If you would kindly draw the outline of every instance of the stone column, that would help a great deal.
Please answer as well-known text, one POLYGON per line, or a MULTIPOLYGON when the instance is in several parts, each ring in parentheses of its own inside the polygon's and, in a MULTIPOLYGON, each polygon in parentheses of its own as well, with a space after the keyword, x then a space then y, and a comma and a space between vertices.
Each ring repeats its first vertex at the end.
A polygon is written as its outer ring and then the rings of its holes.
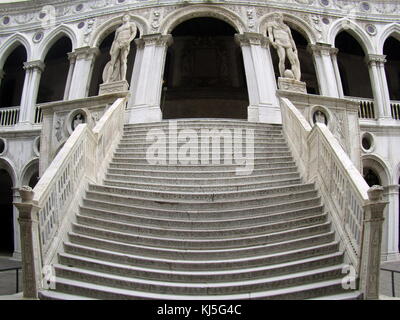
MULTIPOLYGON (((15 205, 13 208, 13 212, 14 232, 14 247, 13 258, 20 259, 22 258, 21 253, 21 243, 20 239, 21 239, 20 231, 20 227, 18 222, 19 218, 19 213, 15 205)), ((18 191, 18 188, 13 188, 13 203, 19 203, 21 202, 21 198, 18 191)))
POLYGON ((384 219, 384 210, 388 202, 382 200, 383 187, 379 186, 373 186, 368 191, 369 202, 364 208, 364 213, 362 239, 361 257, 359 274, 360 276, 360 290, 363 294, 363 299, 379 299, 379 278, 381 255, 382 233, 382 226, 384 219))
POLYGON ((335 48, 331 47, 333 48, 330 48, 330 56, 332 65, 333 65, 336 82, 336 85, 339 96, 339 98, 344 98, 344 93, 341 78, 337 60, 337 55, 339 51, 339 49, 335 48))
POLYGON ((129 123, 141 123, 162 121, 162 115, 160 105, 161 93, 166 54, 168 46, 172 43, 172 35, 150 34, 142 36, 140 39, 135 40, 137 45, 137 52, 132 79, 131 90, 132 98, 128 107, 129 113, 129 123))
POLYGON ((379 55, 371 54, 366 57, 366 62, 368 65, 372 89, 374 97, 375 109, 378 112, 377 117, 380 118, 391 118, 390 103, 390 99, 384 66, 386 59, 386 55, 379 55))
POLYGON ((268 39, 264 35, 257 33, 246 33, 235 35, 235 39, 240 45, 242 49, 249 97, 248 118, 249 122, 259 122, 281 124, 282 122, 281 113, 276 93, 277 88, 271 55, 269 51, 268 39))
POLYGON ((336 58, 332 57, 336 55, 336 49, 331 47, 331 45, 323 43, 316 43, 318 44, 308 46, 308 49, 312 54, 314 58, 314 63, 317 75, 319 85, 320 89, 320 94, 324 96, 337 97, 337 99, 340 95, 340 91, 337 84, 341 82, 337 80, 337 73, 335 69, 334 62, 336 58))
POLYGON ((19 216, 18 220, 20 225, 21 242, 22 252, 22 264, 23 286, 23 294, 24 298, 30 298, 37 299, 41 284, 40 285, 41 277, 41 268, 42 264, 40 250, 40 245, 38 223, 38 215, 39 207, 32 203, 33 191, 27 191, 29 197, 22 196, 22 202, 13 204, 18 208, 19 216))
POLYGON ((385 187, 385 195, 389 203, 386 212, 387 212, 387 216, 385 225, 386 227, 384 231, 387 235, 383 238, 388 242, 382 248, 386 248, 386 252, 383 252, 383 258, 388 260, 397 259, 399 258, 399 251, 398 247, 399 235, 399 185, 390 185, 385 187))
POLYGON ((44 71, 45 65, 41 60, 35 60, 37 61, 24 62, 24 69, 26 70, 25 77, 24 86, 22 94, 21 103, 19 122, 20 125, 33 123, 34 119, 33 119, 35 111, 36 105, 37 96, 40 82, 41 73, 44 71))
POLYGON ((70 83, 67 82, 66 91, 69 100, 82 98, 87 97, 89 89, 91 77, 96 56, 99 54, 99 48, 86 46, 88 47, 84 47, 78 48, 73 52, 68 55, 70 60, 70 73, 72 71, 72 75, 70 79, 70 83))

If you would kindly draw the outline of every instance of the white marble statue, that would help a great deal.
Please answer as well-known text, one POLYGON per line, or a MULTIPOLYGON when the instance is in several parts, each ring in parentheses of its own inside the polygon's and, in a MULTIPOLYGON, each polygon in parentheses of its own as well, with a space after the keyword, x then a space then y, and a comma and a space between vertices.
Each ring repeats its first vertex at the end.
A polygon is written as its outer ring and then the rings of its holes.
POLYGON ((301 78, 300 63, 298 57, 298 52, 289 27, 284 23, 283 19, 283 15, 280 13, 275 13, 273 16, 273 20, 269 22, 267 26, 268 36, 271 44, 277 51, 279 59, 279 68, 280 76, 284 78, 293 78, 299 82, 301 78), (291 70, 286 70, 285 65, 286 55, 290 62, 291 66, 291 70))
POLYGON ((127 59, 130 49, 130 45, 131 41, 135 38, 137 32, 137 28, 135 24, 131 22, 129 14, 125 14, 122 18, 123 24, 119 27, 117 29, 115 33, 115 37, 110 50, 111 60, 107 64, 104 70, 103 75, 103 81, 106 83, 124 80, 126 80, 127 64, 127 59))

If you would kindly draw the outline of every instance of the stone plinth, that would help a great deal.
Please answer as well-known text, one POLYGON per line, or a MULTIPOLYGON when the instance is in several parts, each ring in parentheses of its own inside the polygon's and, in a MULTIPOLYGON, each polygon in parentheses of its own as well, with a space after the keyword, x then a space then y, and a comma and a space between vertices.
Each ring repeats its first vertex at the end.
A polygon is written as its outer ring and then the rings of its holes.
POLYGON ((301 81, 298 81, 294 79, 289 78, 285 78, 279 77, 278 80, 278 86, 280 90, 292 91, 297 92, 303 93, 307 93, 306 87, 306 83, 301 81))
POLYGON ((101 84, 100 87, 99 91, 99 95, 101 95, 118 92, 123 92, 128 91, 129 86, 127 81, 126 80, 122 80, 120 81, 105 83, 101 84))

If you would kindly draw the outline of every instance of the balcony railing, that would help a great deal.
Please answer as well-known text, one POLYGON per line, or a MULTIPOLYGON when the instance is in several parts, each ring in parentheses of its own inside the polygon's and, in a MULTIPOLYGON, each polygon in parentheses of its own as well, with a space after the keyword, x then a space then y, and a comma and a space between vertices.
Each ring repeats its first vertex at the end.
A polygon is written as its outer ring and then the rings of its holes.
POLYGON ((374 100, 372 99, 358 98, 359 104, 359 110, 358 115, 360 119, 375 119, 375 113, 374 104, 374 100))
POLYGON ((1 108, 0 111, 0 126, 12 126, 18 123, 19 119, 20 108, 18 107, 9 107, 7 108, 1 108))
POLYGON ((400 101, 391 101, 391 105, 390 103, 391 109, 391 114, 393 119, 396 120, 400 120, 400 101))

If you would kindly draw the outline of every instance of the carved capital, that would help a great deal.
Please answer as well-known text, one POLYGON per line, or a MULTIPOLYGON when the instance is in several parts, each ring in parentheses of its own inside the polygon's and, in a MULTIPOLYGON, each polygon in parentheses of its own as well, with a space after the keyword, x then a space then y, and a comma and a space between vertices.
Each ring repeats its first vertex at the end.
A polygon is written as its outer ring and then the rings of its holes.
POLYGON ((95 57, 100 53, 100 51, 97 47, 93 47, 85 46, 87 47, 83 47, 75 49, 75 51, 68 53, 68 57, 71 62, 72 63, 73 63, 77 60, 83 59, 86 60, 91 60, 95 57))
POLYGON ((259 45, 258 46, 266 47, 269 45, 269 41, 267 37, 262 34, 258 33, 244 32, 246 33, 240 34, 235 34, 235 41, 241 46, 259 45))
POLYGON ((369 65, 377 66, 382 65, 387 62, 386 57, 386 55, 368 54, 365 58, 366 63, 369 65))
POLYGON ((43 61, 39 60, 35 60, 35 61, 24 62, 24 64, 23 68, 28 71, 29 70, 36 70, 40 72, 43 72, 45 67, 45 65, 43 61))
POLYGON ((170 46, 173 42, 173 40, 172 35, 168 34, 169 35, 163 35, 159 33, 155 34, 152 34, 144 35, 139 39, 135 40, 135 41, 139 48, 141 48, 145 46, 152 46, 150 45, 159 46, 170 46))
POLYGON ((323 43, 315 43, 317 44, 312 44, 308 45, 308 51, 313 54, 319 56, 323 55, 327 56, 336 55, 338 51, 338 49, 334 48, 329 44, 323 43))

